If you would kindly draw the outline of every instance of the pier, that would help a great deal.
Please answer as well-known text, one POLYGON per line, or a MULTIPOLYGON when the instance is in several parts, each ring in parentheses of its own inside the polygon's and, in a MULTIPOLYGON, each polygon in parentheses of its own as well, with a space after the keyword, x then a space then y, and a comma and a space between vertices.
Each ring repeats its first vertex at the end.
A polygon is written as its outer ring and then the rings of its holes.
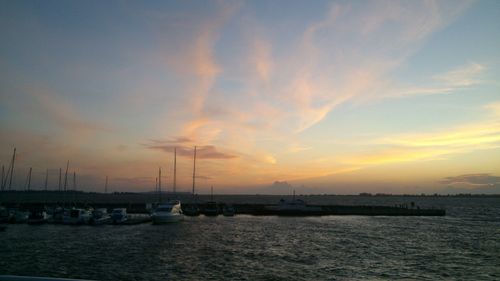
MULTIPOLYGON (((381 216, 445 216, 447 212, 443 209, 433 209, 407 208, 404 206, 358 206, 336 205, 307 205, 311 209, 297 210, 285 210, 273 207, 278 205, 256 204, 233 204, 236 214, 240 214, 260 216, 316 216, 339 215, 381 216)), ((204 204, 195 204, 200 210, 202 214, 205 207, 204 204)), ((220 214, 222 214, 222 209, 225 204, 220 202, 219 207, 220 214)), ((191 204, 184 204, 182 208, 188 208, 191 204)))

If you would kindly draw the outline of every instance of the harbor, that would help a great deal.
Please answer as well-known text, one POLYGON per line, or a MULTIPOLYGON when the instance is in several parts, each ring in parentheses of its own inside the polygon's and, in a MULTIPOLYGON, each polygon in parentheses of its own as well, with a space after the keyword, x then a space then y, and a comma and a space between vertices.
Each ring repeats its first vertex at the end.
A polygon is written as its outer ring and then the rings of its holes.
MULTIPOLYGON (((151 223, 155 209, 159 206, 156 194, 127 193, 115 194, 90 193, 73 191, 61 192, 25 191, 9 191, 3 193, 0 221, 7 223, 28 223, 28 217, 36 217, 32 224, 45 223, 86 224, 102 225, 100 224, 131 225, 145 223, 151 223), (63 222, 63 212, 68 216, 81 217, 80 220, 63 222), (113 219, 117 212, 122 213, 119 220, 113 219), (61 198, 72 198, 72 201, 62 202, 61 198)), ((438 207, 420 206, 414 203, 415 198, 404 199, 402 203, 389 205, 387 202, 381 205, 367 204, 348 204, 352 197, 345 197, 346 204, 326 204, 322 201, 328 201, 328 196, 247 196, 241 195, 193 196, 188 193, 184 194, 180 193, 174 195, 177 200, 171 200, 174 194, 164 194, 165 202, 176 201, 184 216, 229 216, 240 215, 263 216, 289 216, 304 217, 327 216, 446 216, 446 210, 438 207)), ((342 199, 342 195, 335 197, 342 199)))
MULTIPOLYGON (((174 147, 173 184, 171 193, 162 190, 162 168, 159 168, 154 192, 132 193, 108 193, 108 176, 105 181, 104 193, 79 191, 76 187, 76 172, 73 172, 73 189, 68 189, 68 177, 69 161, 67 161, 64 176, 64 183, 62 187, 62 169, 59 170, 59 187, 57 191, 47 189, 48 176, 48 168, 46 173, 44 190, 34 190, 30 189, 31 183, 32 168, 29 169, 24 190, 11 190, 11 181, 15 163, 16 149, 14 148, 12 159, 7 171, 7 177, 3 169, 1 182, 2 194, 0 201, 0 222, 9 223, 27 223, 33 225, 50 223, 55 224, 78 225, 102 225, 106 224, 121 225, 133 225, 145 223, 162 224, 182 221, 185 216, 217 216, 221 215, 231 217, 236 215, 309 217, 320 216, 446 216, 446 211, 442 208, 428 207, 422 208, 413 201, 379 205, 366 204, 351 205, 347 203, 338 204, 315 202, 306 202, 310 197, 306 195, 296 195, 295 190, 291 196, 272 197, 263 195, 247 196, 221 195, 214 197, 213 185, 210 189, 210 196, 195 194, 197 148, 195 145, 193 157, 192 192, 177 192, 176 185, 176 175, 177 151, 174 147), (7 191, 7 178, 9 183, 7 191)), ((366 194, 360 194, 361 198, 366 194)))

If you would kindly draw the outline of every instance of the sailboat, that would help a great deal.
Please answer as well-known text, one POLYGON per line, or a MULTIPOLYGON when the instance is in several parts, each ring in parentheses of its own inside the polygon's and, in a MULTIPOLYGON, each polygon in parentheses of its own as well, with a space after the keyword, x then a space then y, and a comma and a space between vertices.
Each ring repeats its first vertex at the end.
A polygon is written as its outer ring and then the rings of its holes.
POLYGON ((15 164, 16 154, 16 148, 14 148, 13 155, 7 170, 5 174, 4 172, 4 168, 2 165, 2 181, 0 185, 1 185, 1 191, 3 191, 7 189, 7 182, 9 183, 8 185, 8 189, 10 192, 12 185, 12 181, 14 168, 15 164))
MULTIPOLYGON (((70 224, 75 225, 88 224, 92 216, 92 211, 94 210, 88 209, 72 207, 69 211, 64 214, 63 219, 63 224, 70 224)), ((75 197, 74 198, 74 204, 76 207, 76 196, 77 192, 76 187, 76 172, 73 172, 73 192, 75 197)), ((66 189, 66 179, 65 181, 65 191, 66 189)))
MULTIPOLYGON (((12 223, 23 223, 27 222, 29 217, 30 213, 29 211, 23 208, 13 208, 15 209, 11 209, 10 217, 9 221, 12 223)), ((32 168, 30 168, 28 173, 24 187, 25 191, 30 189, 32 168)))
POLYGON ((215 216, 219 215, 219 212, 218 205, 213 199, 213 185, 211 188, 211 201, 210 201, 205 204, 204 213, 205 216, 215 216))
MULTIPOLYGON (((153 213, 151 217, 153 224, 169 223, 181 221, 184 218, 181 207, 181 204, 179 200, 170 200, 165 204, 161 204, 161 168, 159 171, 159 178, 158 185, 160 193, 159 196, 160 201, 158 206, 153 213)), ((174 149, 174 183, 173 187, 174 193, 176 189, 175 184, 176 184, 175 180, 176 176, 176 149, 174 149)))
POLYGON ((200 214, 199 209, 197 205, 194 201, 195 201, 195 182, 196 162, 196 145, 194 148, 194 152, 193 171, 193 176, 192 195, 192 199, 193 199, 190 205, 183 209, 185 215, 190 216, 199 216, 200 214))
POLYGON ((46 208, 36 208, 30 210, 29 215, 27 221, 28 224, 43 224, 48 222, 50 218, 50 215, 48 215, 45 209, 46 208))

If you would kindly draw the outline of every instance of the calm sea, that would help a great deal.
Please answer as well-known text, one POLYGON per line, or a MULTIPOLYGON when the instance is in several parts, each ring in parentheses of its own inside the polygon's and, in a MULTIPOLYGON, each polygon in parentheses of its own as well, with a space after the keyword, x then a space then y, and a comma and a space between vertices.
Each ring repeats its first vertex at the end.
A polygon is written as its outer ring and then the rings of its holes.
MULTIPOLYGON (((76 226, 52 225, 33 226, 27 225, 7 225, 7 230, 0 233, 0 274, 81 278, 99 280, 382 280, 500 280, 500 198, 410 198, 422 207, 430 206, 443 207, 448 211, 447 217, 366 217, 360 216, 290 217, 255 217, 251 216, 186 218, 182 223, 158 226, 149 224, 126 226, 76 226)), ((354 197, 331 197, 322 203, 338 203, 343 200, 350 204, 384 204, 407 203, 410 199, 395 197, 363 198, 354 197)))

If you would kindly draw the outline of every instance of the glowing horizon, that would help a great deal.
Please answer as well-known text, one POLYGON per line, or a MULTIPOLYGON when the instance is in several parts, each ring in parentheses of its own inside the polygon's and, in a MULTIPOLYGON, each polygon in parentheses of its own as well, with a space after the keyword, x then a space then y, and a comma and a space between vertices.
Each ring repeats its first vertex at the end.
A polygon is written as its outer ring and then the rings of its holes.
POLYGON ((70 160, 70 171, 78 174, 78 187, 90 191, 103 190, 105 176, 109 177, 109 191, 149 191, 154 189, 158 167, 163 167, 167 189, 172 185, 173 149, 177 147, 177 182, 179 191, 191 191, 193 147, 198 146, 197 191, 207 193, 212 185, 218 193, 282 193, 294 188, 299 193, 357 193, 361 192, 428 193, 467 190, 500 193, 500 28, 500 10, 497 1, 314 1, 209 1, 87 2, 63 2, 7 1, 0 4, 0 126, 0 164, 8 168, 13 148, 17 147, 14 189, 22 189, 29 168, 33 167, 33 189, 41 189, 49 168, 49 189, 56 189, 59 172, 70 160))

